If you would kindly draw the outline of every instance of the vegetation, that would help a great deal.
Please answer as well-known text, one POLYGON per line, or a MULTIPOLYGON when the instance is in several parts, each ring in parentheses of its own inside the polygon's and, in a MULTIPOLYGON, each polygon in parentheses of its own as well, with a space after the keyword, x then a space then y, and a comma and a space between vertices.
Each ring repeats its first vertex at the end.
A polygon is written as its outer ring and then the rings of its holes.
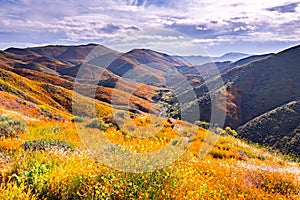
MULTIPOLYGON (((269 145, 285 153, 300 155, 299 114, 300 82, 298 77, 300 77, 300 69, 298 64, 300 61, 300 47, 299 45, 275 54, 262 56, 263 59, 259 59, 252 62, 247 59, 246 63, 239 61, 234 63, 221 74, 221 78, 224 83, 220 85, 220 77, 210 79, 204 83, 199 81, 200 85, 195 85, 194 90, 198 97, 188 104, 188 108, 183 108, 183 110, 189 110, 195 105, 199 105, 201 115, 200 117, 201 121, 209 121, 211 118, 211 97, 221 93, 220 98, 226 97, 226 110, 222 109, 223 104, 216 105, 222 111, 226 111, 226 124, 240 132, 239 136, 257 143, 269 145)), ((177 105, 173 104, 174 110, 181 111, 176 109, 177 105)), ((175 112, 174 116, 179 116, 175 112)))
POLYGON ((221 134, 226 135, 238 136, 238 134, 235 130, 230 127, 227 126, 224 131, 223 129, 221 133, 221 134))
POLYGON ((75 122, 84 122, 86 119, 84 117, 80 116, 74 116, 72 120, 70 121, 75 122))
POLYGON ((209 123, 204 121, 198 121, 194 122, 194 124, 202 128, 207 129, 209 128, 209 123))
POLYGON ((103 69, 93 66, 93 61, 88 65, 78 87, 78 93, 72 91, 78 70, 89 49, 93 49, 94 45, 76 47, 67 47, 53 46, 37 48, 20 49, 16 55, 13 50, 2 52, 0 71, 0 113, 6 113, 11 117, 0 115, 0 199, 173 199, 300 199, 300 163, 297 154, 291 162, 290 157, 279 155, 259 145, 248 143, 237 137, 249 138, 255 141, 299 153, 299 102, 293 102, 294 98, 299 97, 299 69, 296 65, 299 58, 298 48, 293 49, 289 57, 289 51, 268 57, 263 60, 230 70, 223 76, 227 86, 221 92, 227 99, 227 122, 235 128, 258 114, 267 112, 238 129, 239 134, 230 127, 214 129, 214 134, 208 130, 209 126, 208 122, 198 121, 194 125, 180 120, 180 106, 200 105, 201 117, 207 121, 210 117, 210 98, 203 80, 195 74, 184 74, 191 83, 199 97, 195 101, 180 105, 177 98, 179 94, 174 94, 167 88, 161 87, 167 77, 173 76, 170 66, 177 62, 179 71, 183 66, 171 57, 148 50, 135 50, 123 55, 111 65, 113 71, 107 71, 101 76, 103 69), (144 73, 136 74, 135 80, 124 79, 111 72, 120 73, 117 66, 122 63, 124 73, 145 63, 144 73), (129 99, 132 107, 128 119, 113 119, 111 103, 118 104, 117 108, 127 109, 129 99), (170 155, 180 154, 179 158, 169 162, 169 156, 156 156, 154 162, 150 163, 147 155, 166 148, 171 147, 170 155), (164 119, 145 114, 160 111, 159 103, 168 108, 167 116, 177 120, 164 119), (120 170, 120 166, 128 163, 140 173, 134 173, 120 170), (164 167, 146 171, 150 165, 168 162, 164 167), (142 157, 132 163, 128 152, 142 157), (144 75, 151 77, 145 85, 136 81, 143 80, 144 75), (152 68, 148 63, 157 62, 166 64, 152 68), (269 110, 292 100, 292 102, 269 112, 269 110), (115 160, 117 152, 121 156, 121 160, 115 160), (100 79, 96 81, 90 79, 90 75, 100 79), (175 147, 182 146, 183 152, 175 147), (110 145, 101 144, 106 140, 110 145), (207 153, 204 158, 202 152, 207 153))
POLYGON ((4 116, 0 115, 0 137, 17 137, 26 130, 26 124, 22 122, 19 120, 11 118, 12 117, 4 116))
POLYGON ((99 129, 103 131, 106 131, 108 129, 109 125, 105 124, 105 122, 101 119, 95 118, 97 119, 94 119, 85 125, 86 128, 95 128, 99 129))
POLYGON ((39 139, 37 140, 27 141, 23 144, 23 148, 26 150, 48 150, 52 149, 65 150, 73 150, 73 146, 66 141, 58 139, 39 139))
POLYGON ((287 154, 293 154, 299 157, 300 155, 300 101, 293 101, 268 112, 255 118, 239 128, 238 131, 241 137, 245 138, 254 142, 272 147, 274 149, 279 149, 283 152, 287 154))
MULTIPOLYGON (((20 135, 19 139, 2 138, 0 142, 1 149, 0 160, 5 160, 9 164, 0 166, 1 173, 0 178, 0 199, 144 199, 286 199, 299 199, 300 182, 294 177, 300 173, 292 170, 295 165, 281 159, 281 158, 247 144, 229 135, 220 135, 219 140, 210 153, 203 159, 199 157, 199 149, 203 144, 207 131, 200 128, 190 141, 188 148, 178 160, 162 169, 158 169, 150 172, 135 173, 123 172, 107 166, 98 159, 106 154, 99 152, 99 157, 92 157, 82 146, 82 138, 78 137, 77 129, 81 130, 83 135, 90 133, 91 129, 86 127, 94 127, 93 134, 97 134, 97 129, 103 125, 98 125, 103 122, 98 119, 90 119, 85 122, 76 124, 72 123, 44 122, 30 122, 26 133, 20 135)), ((133 152, 144 153, 158 150, 165 146, 178 132, 167 122, 163 129, 158 132, 155 137, 136 138, 137 132, 133 135, 119 131, 112 127, 107 128, 103 133, 112 142, 133 152)), ((143 130, 151 131, 153 127, 146 125, 154 119, 149 118, 143 121, 143 130)), ((187 124, 178 122, 183 129, 187 124)), ((141 121, 143 118, 133 120, 141 121)))

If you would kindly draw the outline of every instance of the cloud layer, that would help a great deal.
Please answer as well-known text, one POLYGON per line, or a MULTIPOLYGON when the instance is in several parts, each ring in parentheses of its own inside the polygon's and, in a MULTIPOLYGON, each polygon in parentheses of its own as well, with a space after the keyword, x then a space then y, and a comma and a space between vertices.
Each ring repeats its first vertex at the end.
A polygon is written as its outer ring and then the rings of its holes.
POLYGON ((212 54, 217 54, 238 49, 251 53, 272 51, 299 43, 300 33, 300 2, 289 0, 265 0, 261 1, 253 0, 234 0, 230 1, 214 0, 165 0, 103 0, 99 1, 89 0, 84 1, 68 0, 0 0, 0 48, 4 48, 14 45, 21 46, 47 44, 76 44, 92 42, 100 43, 114 40, 120 37, 126 38, 130 43, 123 40, 123 45, 110 42, 111 45, 120 46, 121 51, 132 48, 132 44, 148 46, 157 45, 157 48, 167 49, 167 45, 171 46, 178 45, 181 39, 184 48, 175 50, 182 54, 194 53, 186 52, 192 42, 212 54), (162 29, 173 30, 173 33, 166 34, 162 29), (188 39, 190 44, 186 44, 188 39))

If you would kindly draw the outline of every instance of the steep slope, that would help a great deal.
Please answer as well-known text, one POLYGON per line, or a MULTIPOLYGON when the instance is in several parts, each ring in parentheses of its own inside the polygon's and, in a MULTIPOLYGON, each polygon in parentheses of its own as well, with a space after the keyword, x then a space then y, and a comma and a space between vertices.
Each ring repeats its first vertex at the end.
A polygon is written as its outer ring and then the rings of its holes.
POLYGON ((40 117, 53 118, 57 119, 70 116, 65 108, 47 95, 45 90, 43 90, 42 85, 15 74, 11 72, 4 70, 0 70, 0 80, 1 102, 1 107, 11 110, 17 111, 23 113, 24 112, 30 116, 35 117, 39 116, 40 117))
MULTIPOLYGON (((208 83, 195 87, 195 91, 198 95, 198 99, 193 101, 193 105, 199 105, 201 113, 201 120, 210 121, 211 115, 211 96, 221 93, 220 97, 226 96, 226 117, 225 124, 235 128, 242 126, 240 129, 241 135, 250 140, 272 146, 286 152, 292 152, 299 155, 300 151, 297 147, 299 139, 297 135, 297 131, 299 124, 297 120, 298 115, 292 115, 294 112, 289 113, 296 118, 288 117, 285 111, 283 113, 281 106, 294 101, 299 101, 300 97, 300 83, 299 79, 300 75, 300 45, 286 50, 273 55, 262 56, 262 58, 240 66, 237 66, 221 75, 225 84, 219 86, 218 81, 221 77, 217 77, 208 81, 208 83), (275 110, 276 116, 276 120, 268 111, 275 110), (215 87, 208 92, 207 84, 215 87), (288 128, 285 124, 289 124, 292 128, 288 128), (276 125, 281 119, 282 123, 276 125)), ((223 109, 222 105, 218 105, 219 109, 223 109)), ((290 106, 284 106, 285 109, 290 106)))
MULTIPOLYGON (((189 104, 181 105, 182 110, 179 109, 175 99, 170 101, 173 106, 168 110, 173 111, 169 114, 174 117, 180 117, 181 111, 187 111, 191 109, 195 106, 199 106, 200 112, 200 120, 207 121, 211 121, 211 98, 213 97, 217 103, 217 107, 216 112, 226 112, 225 125, 237 128, 259 116, 290 102, 300 100, 300 83, 299 79, 300 75, 300 46, 294 47, 275 54, 270 54, 258 56, 254 56, 243 59, 224 67, 224 73, 220 76, 217 74, 207 78, 205 83, 200 81, 198 85, 194 84, 194 90, 198 98, 191 101, 189 104), (226 96, 226 102, 222 101, 226 96), (210 90, 207 89, 209 84, 210 90)), ((269 144, 265 139, 265 135, 261 137, 256 137, 255 130, 259 133, 262 127, 254 125, 257 121, 253 121, 251 127, 254 127, 250 133, 242 132, 245 138, 261 143, 265 143, 285 151, 293 152, 299 154, 299 149, 282 145, 282 141, 287 139, 296 140, 288 133, 284 133, 284 128, 280 130, 280 134, 278 134, 278 130, 271 128, 268 133, 272 138, 272 132, 281 145, 277 145, 271 142, 269 144), (246 135, 253 134, 253 136, 246 135)), ((298 122, 290 121, 291 126, 298 127, 298 122)), ((185 69, 184 74, 188 74, 189 69, 185 69)), ((184 92, 179 95, 183 97, 187 94, 184 92)), ((210 66, 207 63, 208 71, 210 66)), ((279 115, 279 119, 284 116, 279 115)), ((191 69, 192 72, 197 70, 191 69)), ((270 128, 267 123, 265 125, 270 128)), ((210 64, 215 66, 213 63, 210 64)))
POLYGON ((255 117, 260 115, 286 103, 300 99, 300 84, 299 80, 300 74, 300 45, 266 58, 257 62, 253 62, 245 66, 235 68, 224 75, 224 79, 229 83, 226 89, 227 95, 233 97, 229 102, 237 108, 235 115, 236 119, 231 119, 234 127, 241 125, 255 117))
POLYGON ((226 110, 227 115, 226 120, 226 124, 236 128, 256 117, 277 107, 300 98, 300 84, 299 80, 300 74, 300 69, 299 65, 300 61, 300 46, 297 46, 273 55, 264 57, 261 59, 236 67, 222 74, 222 80, 224 81, 224 85, 219 85, 218 82, 221 77, 214 77, 203 84, 194 88, 199 98, 193 102, 201 107, 202 120, 210 121, 210 110, 211 104, 210 95, 220 92, 227 97, 226 110), (210 91, 208 91, 207 84, 214 86, 210 91))
MULTIPOLYGON (((0 104, 1 108, 22 113, 28 116, 52 120, 70 120, 72 116, 72 113, 85 116, 93 116, 94 106, 92 99, 83 96, 70 90, 64 88, 50 83, 52 81, 43 82, 31 80, 7 70, 0 70, 0 94, 1 102, 0 104), (78 106, 74 109, 71 104, 75 102, 82 107, 78 106)), ((102 110, 102 113, 107 113, 111 109, 109 105, 105 103, 96 100, 96 107, 102 110)), ((67 84, 68 86, 69 82, 61 82, 62 85, 67 84)), ((54 80, 50 76, 49 79, 43 79, 46 80, 54 80)), ((38 76, 34 73, 34 77, 38 76)), ((46 78, 46 76, 42 76, 40 77, 46 78)), ((31 70, 24 71, 27 72, 31 70)))
POLYGON ((270 146, 274 148, 280 149, 287 153, 292 153, 300 156, 300 101, 294 101, 277 108, 253 119, 248 122, 239 128, 238 131, 241 137, 245 138, 254 142, 270 146))
POLYGON ((227 70, 231 69, 235 67, 249 64, 249 63, 261 60, 271 56, 275 54, 271 53, 270 54, 256 55, 251 56, 244 58, 241 59, 237 61, 230 64, 226 69, 227 70))

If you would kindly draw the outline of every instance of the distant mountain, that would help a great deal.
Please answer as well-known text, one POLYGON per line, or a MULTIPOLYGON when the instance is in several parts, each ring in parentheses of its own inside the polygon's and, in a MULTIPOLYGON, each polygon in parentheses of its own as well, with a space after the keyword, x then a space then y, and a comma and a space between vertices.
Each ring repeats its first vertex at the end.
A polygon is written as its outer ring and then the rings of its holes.
POLYGON ((206 56, 196 55, 193 55, 189 56, 174 56, 178 58, 178 59, 185 60, 190 63, 194 65, 201 65, 212 62, 214 61, 212 57, 206 56))
POLYGON ((234 62, 247 57, 252 56, 248 54, 233 52, 229 52, 231 53, 227 53, 219 57, 214 57, 197 55, 187 56, 175 56, 180 59, 185 60, 190 63, 194 65, 202 65, 207 63, 216 62, 225 62, 227 61, 234 62))
POLYGON ((220 57, 214 57, 213 60, 219 62, 227 61, 231 61, 234 62, 247 57, 252 56, 249 54, 234 52, 229 52, 231 53, 227 53, 223 55, 220 57))

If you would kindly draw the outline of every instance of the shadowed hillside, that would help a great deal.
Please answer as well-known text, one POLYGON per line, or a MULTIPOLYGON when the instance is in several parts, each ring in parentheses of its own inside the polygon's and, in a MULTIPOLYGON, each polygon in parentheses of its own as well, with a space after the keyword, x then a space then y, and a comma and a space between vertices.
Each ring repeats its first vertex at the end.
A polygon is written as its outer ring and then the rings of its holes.
POLYGON ((251 63, 245 66, 235 68, 227 73, 223 76, 228 84, 226 90, 228 92, 228 96, 232 96, 229 100, 228 107, 231 104, 237 108, 235 114, 230 120, 234 127, 241 125, 257 116, 258 116, 275 108, 291 101, 298 100, 300 97, 300 84, 299 80, 300 74, 300 46, 296 46, 296 47, 289 49, 262 60, 251 63))
POLYGON ((285 113, 281 111, 281 106, 290 102, 300 100, 300 84, 299 80, 300 74, 300 45, 286 50, 273 55, 267 55, 244 64, 245 60, 241 60, 236 63, 243 63, 236 66, 221 75, 225 85, 218 85, 218 77, 210 80, 206 83, 214 86, 214 90, 209 91, 206 84, 194 87, 199 98, 192 104, 200 106, 201 112, 201 119, 205 121, 209 121, 211 116, 211 96, 218 93, 222 96, 226 96, 226 124, 236 129, 246 123, 248 124, 239 129, 242 136, 252 141, 272 146, 284 151, 293 152, 299 155, 299 150, 296 146, 298 141, 296 132, 294 132, 299 124, 297 120, 292 120, 292 117, 287 121, 285 113), (273 117, 267 118, 271 115, 265 114, 274 109, 280 111, 276 112, 276 122, 282 121, 283 122, 275 126, 273 117), (294 128, 285 130, 287 122, 289 126, 294 128), (261 124, 261 119, 264 119, 263 124, 261 124), (257 117, 262 115, 263 118, 257 117), (264 130, 266 132, 260 133, 264 130))
POLYGON ((283 150, 287 153, 291 153, 300 156, 300 101, 294 101, 279 107, 266 113, 251 120, 242 126, 238 130, 240 136, 249 140, 275 148, 283 150))

